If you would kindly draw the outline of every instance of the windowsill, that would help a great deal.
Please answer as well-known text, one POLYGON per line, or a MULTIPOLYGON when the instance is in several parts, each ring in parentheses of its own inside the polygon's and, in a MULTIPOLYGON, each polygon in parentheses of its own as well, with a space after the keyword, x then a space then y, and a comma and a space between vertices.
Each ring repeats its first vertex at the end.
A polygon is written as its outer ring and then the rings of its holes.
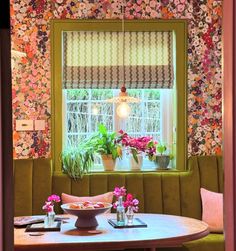
POLYGON ((99 173, 103 172, 108 173, 114 172, 123 173, 121 172, 130 173, 128 172, 133 173, 142 172, 140 173, 147 172, 172 172, 181 171, 173 167, 174 166, 172 162, 173 161, 170 161, 168 169, 157 169, 155 164, 151 161, 149 161, 147 157, 144 157, 143 160, 142 168, 139 170, 140 169, 134 170, 136 169, 131 169, 129 161, 129 158, 128 158, 124 156, 123 159, 118 159, 114 170, 110 171, 106 171, 101 163, 99 164, 94 164, 94 165, 90 170, 90 172, 95 173, 99 173))
POLYGON ((142 170, 132 170, 129 168, 117 169, 110 171, 105 171, 103 167, 99 168, 94 169, 96 168, 94 168, 89 171, 92 173, 136 173, 153 172, 180 172, 180 170, 174 169, 175 168, 161 169, 145 168, 140 169, 142 170))

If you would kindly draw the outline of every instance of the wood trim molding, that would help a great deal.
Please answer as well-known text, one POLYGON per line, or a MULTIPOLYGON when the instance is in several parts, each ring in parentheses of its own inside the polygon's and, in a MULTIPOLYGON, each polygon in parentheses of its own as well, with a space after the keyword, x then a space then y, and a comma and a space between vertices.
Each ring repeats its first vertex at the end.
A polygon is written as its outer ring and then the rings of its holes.
POLYGON ((10 35, 10 4, 8 0, 6 1, 0 1, 0 14, 1 18, 0 27, 0 223, 1 221, 0 230, 0 251, 14 251, 13 234, 13 174, 12 161, 13 157, 12 152, 12 118, 11 75, 11 56, 10 52, 11 48, 10 35))
POLYGON ((236 87, 235 89, 236 81, 236 64, 235 60, 236 56, 235 45, 236 41, 235 18, 234 14, 235 8, 235 4, 234 0, 228 0, 223 2, 224 6, 223 7, 223 74, 224 78, 223 97, 223 116, 224 120, 223 124, 224 136, 224 172, 225 178, 224 185, 225 183, 224 192, 224 213, 225 235, 225 245, 226 251, 236 250, 236 87))
MULTIPOLYGON (((178 64, 176 64, 176 82, 175 86, 176 90, 175 100, 176 106, 174 113, 175 114, 174 121, 177 132, 173 152, 176 157, 176 162, 175 166, 178 170, 182 171, 187 169, 187 89, 187 20, 180 19, 168 20, 157 20, 153 19, 149 20, 125 20, 125 30, 130 31, 173 31, 176 37, 176 58, 178 58, 178 64)), ((54 170, 55 173, 61 173, 61 165, 60 156, 62 149, 62 110, 61 106, 62 102, 62 77, 61 70, 62 64, 61 33, 64 31, 86 30, 105 31, 122 31, 122 20, 104 19, 106 20, 64 20, 52 19, 50 24, 51 53, 51 82, 52 108, 51 112, 52 116, 52 155, 54 170)))

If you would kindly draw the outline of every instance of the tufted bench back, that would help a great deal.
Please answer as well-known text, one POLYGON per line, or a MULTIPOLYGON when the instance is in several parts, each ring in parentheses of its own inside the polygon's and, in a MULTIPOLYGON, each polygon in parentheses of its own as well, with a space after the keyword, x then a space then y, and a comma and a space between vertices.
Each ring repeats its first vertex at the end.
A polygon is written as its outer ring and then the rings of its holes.
MULTIPOLYGON (((212 191, 219 192, 223 192, 223 177, 222 158, 214 156, 204 156, 196 157, 189 157, 188 164, 188 170, 180 172, 176 171, 150 172, 136 172, 128 173, 124 172, 98 173, 91 173, 84 176, 82 180, 75 181, 67 176, 62 174, 56 175, 52 175, 51 160, 19 160, 15 161, 15 215, 21 215, 42 214, 41 206, 49 194, 54 193, 60 195, 62 192, 79 196, 91 196, 107 192, 113 190, 115 186, 125 186, 129 192, 134 194, 140 200, 140 212, 153 213, 160 213, 180 215, 201 219, 201 209, 200 186, 212 191)), ((58 206, 57 211, 61 212, 58 206)))

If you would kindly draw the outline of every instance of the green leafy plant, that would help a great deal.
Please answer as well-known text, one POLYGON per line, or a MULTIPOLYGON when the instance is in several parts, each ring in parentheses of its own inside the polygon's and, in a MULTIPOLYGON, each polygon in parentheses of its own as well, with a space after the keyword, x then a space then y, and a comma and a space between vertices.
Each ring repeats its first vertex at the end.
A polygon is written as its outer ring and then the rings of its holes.
POLYGON ((166 153, 167 149, 166 145, 163 143, 158 143, 156 146, 156 152, 157 152, 161 155, 165 154, 170 156, 170 159, 173 159, 173 154, 168 154, 166 153))
POLYGON ((156 148, 157 152, 158 152, 162 155, 167 149, 167 148, 164 144, 158 143, 160 144, 157 144, 156 148))
POLYGON ((98 132, 91 137, 89 141, 90 141, 90 144, 93 148, 95 152, 100 154, 103 155, 109 155, 111 154, 113 159, 115 159, 122 156, 121 147, 117 144, 116 137, 116 133, 114 132, 108 132, 108 131, 105 125, 101 124, 100 124, 98 128, 98 132))
POLYGON ((61 155, 62 167, 62 171, 68 175, 69 176, 75 179, 82 178, 84 174, 88 173, 92 166, 94 162, 94 159, 93 152, 92 148, 87 145, 87 141, 79 147, 75 148, 68 148, 63 151, 61 155))

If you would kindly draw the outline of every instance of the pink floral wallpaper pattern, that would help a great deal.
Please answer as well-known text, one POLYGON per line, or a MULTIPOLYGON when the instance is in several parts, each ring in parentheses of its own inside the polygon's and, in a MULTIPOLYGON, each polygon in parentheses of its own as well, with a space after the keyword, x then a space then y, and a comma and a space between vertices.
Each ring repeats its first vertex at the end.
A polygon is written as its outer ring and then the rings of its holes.
MULTIPOLYGON (((29 158, 50 157, 51 151, 51 136, 50 125, 51 121, 50 78, 50 19, 113 19, 122 18, 121 11, 122 0, 11 0, 12 49, 25 52, 26 56, 20 60, 13 70, 13 122, 17 119, 46 119, 46 130, 31 132, 13 132, 14 143, 14 158, 29 158)), ((169 19, 182 18, 188 20, 188 141, 188 151, 189 155, 221 154, 222 136, 222 42, 221 36, 222 28, 222 0, 126 0, 125 15, 126 19, 169 19)))

